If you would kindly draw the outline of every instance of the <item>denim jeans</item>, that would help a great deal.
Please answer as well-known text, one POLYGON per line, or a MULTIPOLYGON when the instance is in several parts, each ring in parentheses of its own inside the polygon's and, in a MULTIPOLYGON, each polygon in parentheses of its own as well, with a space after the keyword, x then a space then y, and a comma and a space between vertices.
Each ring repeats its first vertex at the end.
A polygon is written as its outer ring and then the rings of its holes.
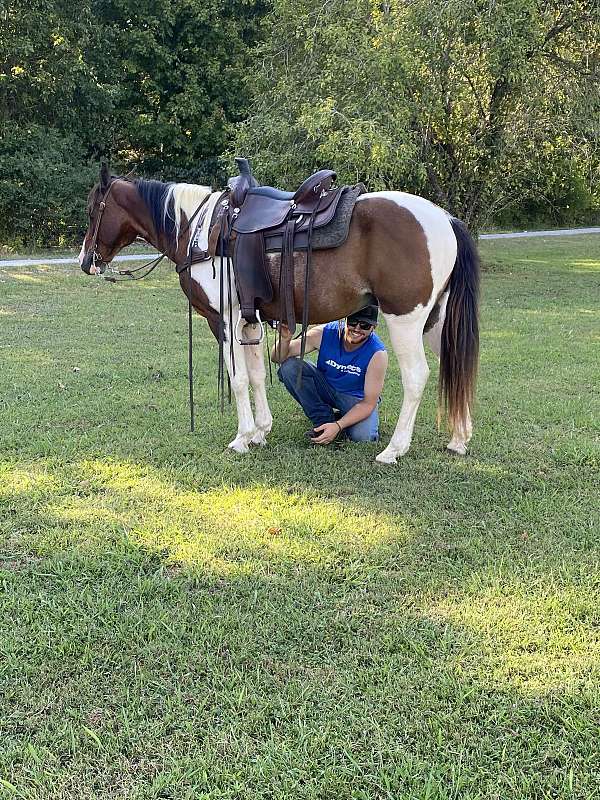
MULTIPOLYGON (((290 357, 281 364, 278 370, 278 376, 288 391, 301 406, 314 427, 336 420, 336 409, 343 416, 355 405, 360 402, 361 398, 336 391, 328 384, 323 375, 313 364, 295 357, 290 357), (298 386, 298 378, 300 370, 302 371, 301 382, 298 386)), ((349 440, 357 442, 378 441, 378 411, 376 407, 367 418, 346 429, 349 440)))

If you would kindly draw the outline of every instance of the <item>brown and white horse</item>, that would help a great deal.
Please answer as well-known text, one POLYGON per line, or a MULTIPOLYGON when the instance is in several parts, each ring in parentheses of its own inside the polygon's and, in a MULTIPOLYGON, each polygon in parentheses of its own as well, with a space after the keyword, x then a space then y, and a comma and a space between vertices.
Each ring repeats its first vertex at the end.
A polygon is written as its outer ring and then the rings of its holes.
MULTIPOLYGON (((400 367, 404 393, 399 419, 389 445, 376 457, 381 463, 393 463, 409 449, 417 412, 429 372, 423 345, 424 338, 440 359, 439 397, 446 410, 452 436, 447 448, 463 455, 472 434, 471 414, 478 359, 478 313, 479 263, 475 246, 464 225, 424 198, 397 191, 363 194, 356 203, 347 240, 340 248, 313 252, 309 304, 311 324, 341 319, 364 306, 374 294, 378 299, 400 367)), ((80 253, 80 265, 87 274, 102 273, 114 256, 139 235, 178 264, 185 263, 191 239, 187 222, 204 199, 207 209, 199 236, 207 243, 212 211, 223 194, 197 185, 114 178, 103 166, 100 183, 92 190, 88 199, 89 226, 80 253)), ((226 363, 238 411, 238 433, 229 446, 239 452, 246 452, 250 443, 264 444, 273 423, 266 396, 264 356, 261 345, 239 346, 227 321, 238 316, 238 298, 228 296, 226 287, 221 301, 218 258, 216 270, 209 260, 192 266, 191 297, 194 308, 205 317, 217 337, 223 306, 225 338, 233 345, 225 348, 226 363), (256 407, 253 415, 249 394, 251 384, 256 407), (231 348, 236 366, 231 364, 231 348)), ((269 266, 275 297, 259 309, 263 320, 278 319, 279 255, 270 255, 269 266)), ((305 254, 297 254, 295 304, 297 318, 302 314, 305 254)), ((179 273, 182 290, 188 295, 188 272, 179 273)))

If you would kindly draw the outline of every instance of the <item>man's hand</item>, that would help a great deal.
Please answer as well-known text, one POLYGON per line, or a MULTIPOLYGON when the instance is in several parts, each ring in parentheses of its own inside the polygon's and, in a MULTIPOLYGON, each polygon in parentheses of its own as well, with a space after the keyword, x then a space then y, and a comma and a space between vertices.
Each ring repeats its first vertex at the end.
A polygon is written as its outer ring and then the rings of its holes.
POLYGON ((283 323, 279 323, 277 330, 279 335, 283 341, 291 341, 292 337, 292 333, 287 325, 283 323))
POLYGON ((297 355, 293 350, 292 334, 288 326, 283 323, 279 323, 277 330, 278 332, 278 336, 276 336, 274 345, 271 354, 271 360, 275 363, 281 363, 291 356, 297 355), (292 350, 289 349, 292 345, 292 350))
POLYGON ((315 432, 321 434, 317 437, 312 438, 312 443, 319 445, 327 445, 334 441, 337 436, 341 432, 341 428, 337 422, 326 423, 314 428, 315 432))

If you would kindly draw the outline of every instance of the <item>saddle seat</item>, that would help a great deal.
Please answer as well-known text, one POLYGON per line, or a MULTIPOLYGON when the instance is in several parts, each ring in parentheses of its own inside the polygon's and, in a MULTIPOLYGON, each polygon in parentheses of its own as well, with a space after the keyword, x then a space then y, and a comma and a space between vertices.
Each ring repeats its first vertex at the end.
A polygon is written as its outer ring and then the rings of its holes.
POLYGON ((296 219, 296 230, 299 230, 300 217, 316 216, 312 225, 317 227, 325 223, 324 218, 318 218, 320 214, 331 206, 333 201, 338 198, 341 188, 330 190, 331 186, 337 175, 333 170, 325 169, 315 173, 305 180, 295 192, 285 192, 272 187, 253 187, 248 190, 233 225, 233 230, 239 234, 255 233, 259 231, 266 231, 279 226, 292 217, 296 219))
POLYGON ((261 186, 251 191, 255 194, 267 197, 271 199, 289 202, 294 199, 294 192, 283 191, 273 187, 265 186, 261 186))

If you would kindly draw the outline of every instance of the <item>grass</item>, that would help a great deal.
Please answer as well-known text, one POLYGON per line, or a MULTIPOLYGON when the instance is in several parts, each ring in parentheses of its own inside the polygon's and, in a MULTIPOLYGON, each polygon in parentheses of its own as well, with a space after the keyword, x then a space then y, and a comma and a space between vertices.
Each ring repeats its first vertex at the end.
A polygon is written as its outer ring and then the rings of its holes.
MULTIPOLYGON (((421 408, 411 451, 392 469, 375 465, 376 445, 313 450, 302 436, 306 423, 276 381, 269 394, 276 422, 268 446, 241 457, 223 448, 235 433, 234 413, 217 414, 216 347, 203 320, 195 321, 198 433, 187 433, 185 299, 169 270, 136 285, 114 287, 86 278, 73 266, 0 270, 0 624, 3 632, 0 665, 0 798, 175 798, 294 800, 599 798, 600 656, 598 316, 600 237, 483 242, 482 358, 472 454, 460 460, 443 452, 447 437, 435 430, 435 369, 421 408)), ((383 439, 390 437, 399 409, 399 376, 394 364, 382 402, 383 439)))

